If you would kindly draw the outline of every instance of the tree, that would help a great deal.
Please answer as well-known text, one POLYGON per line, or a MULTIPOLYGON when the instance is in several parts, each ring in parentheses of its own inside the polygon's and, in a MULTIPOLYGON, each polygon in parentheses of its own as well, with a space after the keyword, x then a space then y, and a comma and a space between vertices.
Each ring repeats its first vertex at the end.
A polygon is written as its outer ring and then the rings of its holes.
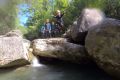
POLYGON ((4 34, 9 31, 16 28, 15 27, 16 25, 15 26, 16 22, 15 24, 16 20, 17 12, 16 14, 17 11, 16 6, 18 2, 17 0, 0 0, 0 5, 1 3, 0 8, 0 34, 4 34))
POLYGON ((31 0, 31 2, 27 2, 24 4, 28 4, 29 8, 25 10, 23 10, 23 13, 27 14, 26 13, 32 14, 32 15, 28 17, 27 23, 24 25, 27 26, 29 29, 29 26, 34 26, 35 30, 31 31, 33 30, 27 31, 30 33, 25 35, 29 36, 29 34, 32 34, 35 36, 39 34, 39 28, 43 25, 47 18, 48 19, 53 20, 53 19, 52 15, 55 14, 55 10, 59 9, 63 11, 64 10, 66 9, 69 4, 69 1, 67 0, 31 0), (35 32, 37 34, 34 35, 35 32))
MULTIPOLYGON (((50 16, 56 13, 54 12, 58 9, 62 11, 65 11, 65 16, 63 17, 65 26, 64 27, 66 28, 73 23, 74 20, 76 20, 76 18, 80 15, 82 10, 85 8, 98 8, 104 11, 105 13, 108 17, 112 17, 115 18, 120 19, 120 0, 27 0, 23 3, 25 3, 29 5, 29 8, 22 12, 28 12, 33 15, 29 16, 29 17, 27 21, 26 25, 29 29, 29 26, 34 26, 35 30, 32 31, 32 29, 28 31, 30 33, 36 36, 37 33, 38 36, 39 32, 39 29, 44 23, 46 19, 50 19, 53 20, 52 16, 50 16), (35 32, 36 34, 34 34, 35 32)), ((27 35, 29 35, 28 33, 27 35)))

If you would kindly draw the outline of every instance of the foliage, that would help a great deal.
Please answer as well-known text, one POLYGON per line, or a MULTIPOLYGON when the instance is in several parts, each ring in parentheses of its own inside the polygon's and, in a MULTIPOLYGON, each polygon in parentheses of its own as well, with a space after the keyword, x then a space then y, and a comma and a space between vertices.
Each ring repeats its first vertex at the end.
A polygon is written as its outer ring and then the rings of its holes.
POLYGON ((53 15, 55 15, 55 11, 58 9, 62 10, 62 11, 68 7, 69 3, 69 1, 67 0, 31 0, 31 1, 24 3, 27 4, 28 4, 29 8, 25 10, 23 10, 24 15, 25 14, 27 13, 32 14, 32 15, 28 17, 27 24, 26 22, 25 27, 26 25, 29 31, 28 30, 28 34, 26 34, 27 39, 29 36, 29 38, 32 37, 30 38, 34 37, 30 35, 32 35, 37 36, 35 37, 39 36, 39 32, 40 34, 39 30, 41 26, 45 23, 46 19, 50 19, 50 21, 54 20, 52 16, 53 15), (33 26, 34 28, 34 30, 31 29, 30 26, 33 26))
POLYGON ((28 28, 27 28, 23 26, 18 26, 17 29, 19 29, 23 34, 27 34, 28 32, 28 28))
POLYGON ((120 19, 120 0, 105 0, 105 3, 103 3, 107 5, 104 7, 104 11, 108 17, 117 18, 115 19, 120 19))
POLYGON ((13 29, 15 29, 15 23, 17 14, 15 13, 17 12, 16 5, 18 2, 17 0, 0 0, 0 34, 4 34, 9 31, 13 29))
POLYGON ((39 35, 38 31, 35 26, 29 26, 27 29, 28 32, 25 34, 24 35, 27 39, 31 40, 35 39, 39 37, 39 35))
POLYGON ((89 7, 94 8, 98 8, 104 11, 107 16, 110 17, 120 19, 120 0, 1 0, 0 3, 0 34, 3 34, 11 30, 16 28, 16 26, 18 26, 20 27, 17 28, 19 29, 24 33, 26 37, 30 39, 39 37, 39 30, 40 28, 44 23, 46 19, 49 19, 54 21, 54 18, 51 16, 56 14, 56 12, 55 11, 59 9, 61 12, 65 11, 65 13, 64 18, 63 16, 65 26, 63 27, 67 28, 70 24, 72 24, 74 20, 76 20, 80 14, 83 9, 89 7), (27 4, 28 6, 28 8, 24 10, 22 10, 23 14, 30 14, 32 15, 28 15, 28 19, 25 25, 26 27, 21 26, 19 26, 18 22, 17 16, 18 8, 17 9, 16 4, 27 4), (1 2, 5 2, 4 4, 1 2))
POLYGON ((120 19, 120 0, 72 0, 72 2, 69 7, 68 6, 66 10, 67 12, 64 19, 65 21, 66 26, 70 25, 70 23, 71 25, 73 21, 76 20, 77 17, 80 16, 81 11, 85 8, 96 8, 100 9, 105 12, 106 16, 109 17, 120 19))

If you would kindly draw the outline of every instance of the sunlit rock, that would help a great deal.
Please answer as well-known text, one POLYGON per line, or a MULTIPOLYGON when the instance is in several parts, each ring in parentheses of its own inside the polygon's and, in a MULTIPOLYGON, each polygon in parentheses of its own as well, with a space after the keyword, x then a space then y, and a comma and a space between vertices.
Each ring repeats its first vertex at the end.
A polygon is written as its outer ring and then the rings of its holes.
POLYGON ((78 21, 75 21, 64 35, 64 37, 68 38, 71 42, 78 43, 84 45, 85 43, 85 38, 87 34, 87 32, 88 30, 96 25, 100 24, 104 19, 105 17, 103 12, 97 9, 91 8, 87 8, 89 9, 84 9, 81 14, 77 20, 78 21))
POLYGON ((25 39, 23 39, 23 42, 27 49, 29 49, 31 44, 31 42, 29 40, 25 39))
POLYGON ((27 54, 28 55, 27 47, 26 47, 24 42, 23 41, 22 37, 18 35, 16 35, 17 34, 16 31, 14 36, 14 31, 13 33, 11 32, 7 33, 7 34, 2 36, 1 38, 0 36, 0 67, 10 67, 14 66, 12 67, 24 65, 29 63, 28 58, 27 54), (8 35, 9 34, 11 35, 8 35))
POLYGON ((6 37, 13 37, 11 36, 21 37, 22 39, 23 36, 21 31, 19 30, 13 30, 9 32, 4 35, 6 37))
POLYGON ((67 40, 63 38, 53 38, 49 39, 37 39, 32 42, 33 50, 34 55, 39 56, 51 58, 57 58, 57 59, 69 61, 79 63, 83 63, 81 62, 85 63, 88 59, 87 53, 84 47, 80 45, 75 44, 67 42, 67 40))

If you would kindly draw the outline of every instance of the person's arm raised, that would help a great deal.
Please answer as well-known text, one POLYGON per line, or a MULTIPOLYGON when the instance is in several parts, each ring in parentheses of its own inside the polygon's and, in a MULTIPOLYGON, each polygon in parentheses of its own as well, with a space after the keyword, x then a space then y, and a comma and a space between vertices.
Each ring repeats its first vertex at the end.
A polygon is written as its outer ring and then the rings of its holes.
POLYGON ((56 18, 56 16, 54 15, 50 15, 54 18, 56 18))

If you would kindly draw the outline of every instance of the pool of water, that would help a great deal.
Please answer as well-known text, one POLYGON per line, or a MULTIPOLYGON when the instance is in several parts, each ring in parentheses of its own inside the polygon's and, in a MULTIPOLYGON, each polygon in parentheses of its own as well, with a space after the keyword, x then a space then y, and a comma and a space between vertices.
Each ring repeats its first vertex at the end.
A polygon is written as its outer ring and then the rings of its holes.
POLYGON ((66 64, 57 63, 59 64, 46 65, 44 64, 38 67, 35 67, 27 66, 15 69, 0 69, 0 80, 113 80, 110 76, 106 74, 101 70, 95 66, 93 65, 84 65, 68 64, 64 63, 66 64))

